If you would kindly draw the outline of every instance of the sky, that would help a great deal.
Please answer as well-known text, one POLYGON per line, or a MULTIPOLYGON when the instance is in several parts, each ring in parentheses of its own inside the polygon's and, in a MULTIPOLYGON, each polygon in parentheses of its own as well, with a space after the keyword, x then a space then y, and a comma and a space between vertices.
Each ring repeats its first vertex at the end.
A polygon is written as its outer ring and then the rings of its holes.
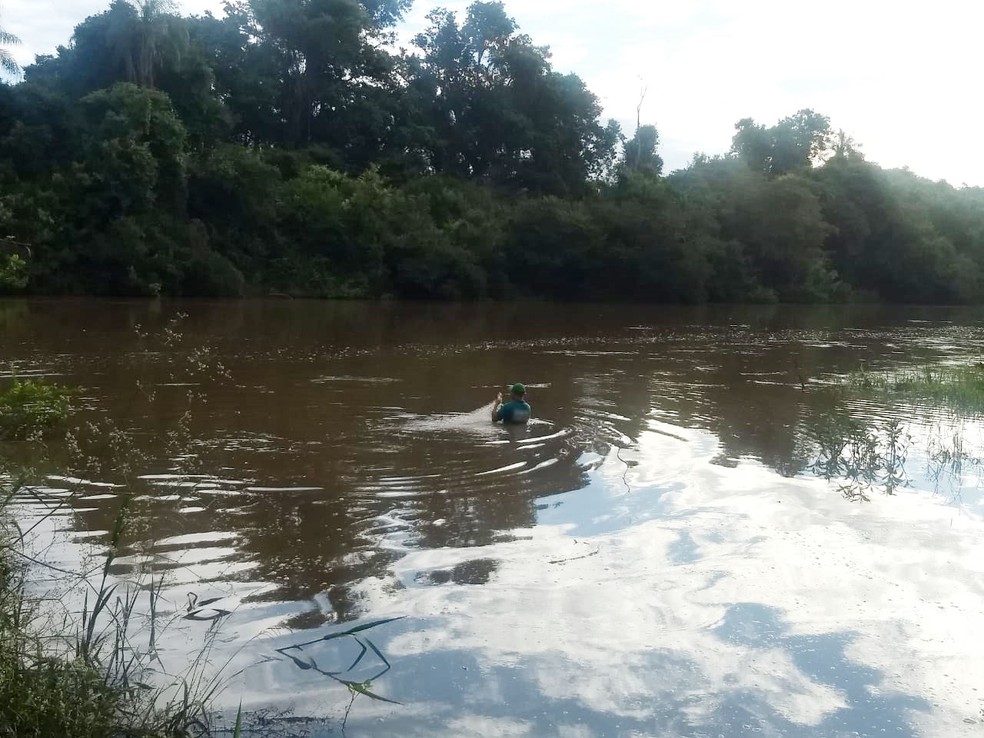
MULTIPOLYGON (((979 143, 984 104, 980 82, 984 53, 978 37, 984 22, 984 3, 967 0, 826 0, 823 4, 772 0, 504 0, 508 11, 535 43, 551 47, 555 70, 578 73, 601 100, 607 117, 617 119, 629 134, 635 128, 636 108, 644 89, 643 123, 655 123, 661 135, 661 153, 669 170, 685 166, 695 153, 719 154, 728 151, 736 122, 746 116, 768 125, 807 106, 830 117, 834 129, 843 129, 859 143, 868 159, 887 167, 908 167, 923 176, 960 185, 984 186, 984 150, 979 143)), ((108 7, 109 0, 0 0, 0 24, 24 42, 12 51, 22 64, 67 42, 77 22, 108 7)), ((406 40, 425 25, 425 14, 436 4, 463 12, 470 0, 418 0, 399 32, 406 40)), ((221 12, 221 0, 182 0, 184 13, 221 12)))

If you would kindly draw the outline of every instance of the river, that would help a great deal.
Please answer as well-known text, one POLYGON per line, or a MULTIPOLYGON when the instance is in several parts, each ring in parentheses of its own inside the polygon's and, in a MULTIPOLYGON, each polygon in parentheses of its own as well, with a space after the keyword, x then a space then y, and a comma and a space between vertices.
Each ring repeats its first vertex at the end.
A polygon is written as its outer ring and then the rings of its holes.
MULTIPOLYGON (((42 376, 79 389, 78 431, 66 442, 51 442, 41 462, 30 445, 9 443, 5 455, 35 466, 39 494, 68 503, 48 520, 54 562, 71 568, 104 544, 123 503, 131 521, 112 575, 125 580, 160 577, 173 613, 220 613, 219 621, 180 620, 173 637, 160 639, 161 661, 176 661, 211 624, 221 626, 213 661, 231 661, 219 707, 262 715, 290 709, 295 719, 268 723, 270 732, 357 736, 621 736, 984 736, 984 522, 981 489, 982 426, 977 419, 917 405, 902 406, 845 391, 839 379, 862 366, 871 371, 980 357, 984 348, 984 310, 880 307, 671 307, 528 304, 467 305, 292 301, 208 302, 0 301, 1 375, 42 376), (489 403, 512 382, 525 382, 536 420, 523 429, 491 425, 489 403)), ((38 514, 37 501, 24 501, 24 515, 38 514)))

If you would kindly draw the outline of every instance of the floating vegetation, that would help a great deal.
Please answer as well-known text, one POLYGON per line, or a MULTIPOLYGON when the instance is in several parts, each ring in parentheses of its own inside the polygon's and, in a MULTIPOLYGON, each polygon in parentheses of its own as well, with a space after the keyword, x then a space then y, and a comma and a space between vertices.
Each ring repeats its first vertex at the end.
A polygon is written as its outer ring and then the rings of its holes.
POLYGON ((849 375, 845 381, 849 387, 867 393, 929 402, 947 407, 957 411, 976 413, 984 412, 984 363, 978 362, 973 364, 955 365, 940 364, 887 372, 872 372, 863 368, 849 375))
POLYGON ((353 693, 353 698, 360 694, 374 700, 398 704, 393 700, 381 696, 371 691, 372 683, 390 670, 391 666, 381 651, 364 633, 379 626, 400 620, 402 616, 373 621, 339 632, 335 632, 316 639, 278 649, 277 652, 289 658, 299 669, 316 672, 347 687, 353 693), (359 647, 359 651, 353 662, 348 667, 328 672, 320 666, 310 652, 314 646, 344 638, 351 638, 359 647), (379 660, 382 667, 374 675, 366 679, 356 680, 349 677, 371 651, 379 660))
POLYGON ((372 691, 373 683, 385 674, 391 669, 391 665, 382 652, 364 633, 380 626, 403 619, 402 616, 371 621, 346 630, 332 633, 316 639, 278 649, 277 652, 287 657, 301 670, 315 672, 348 688, 351 696, 341 724, 341 732, 344 737, 348 718, 355 700, 360 694, 372 700, 393 704, 402 704, 394 700, 382 696, 372 691), (347 667, 329 671, 320 665, 311 652, 316 646, 341 639, 351 639, 360 648, 355 658, 347 667), (360 679, 354 677, 356 668, 361 664, 370 652, 378 661, 378 666, 372 676, 360 679))
POLYGON ((823 423, 813 429, 812 440, 816 446, 816 457, 809 467, 810 471, 828 481, 837 481, 841 493, 849 500, 870 501, 872 492, 880 490, 889 496, 908 484, 905 465, 911 440, 898 419, 872 424, 865 423, 845 415, 833 414, 825 418, 823 423))
POLYGON ((21 380, 15 377, 10 385, 0 393, 0 439, 22 439, 43 435, 66 420, 71 410, 72 390, 40 379, 21 380))
MULTIPOLYGON (((965 434, 965 421, 975 424, 984 411, 984 362, 957 364, 938 363, 887 371, 871 371, 863 367, 843 378, 842 386, 852 393, 885 401, 890 407, 894 401, 903 401, 934 410, 945 410, 947 420, 928 429, 926 473, 937 493, 948 487, 955 496, 959 493, 964 473, 980 468, 984 454, 965 434)), ((837 481, 848 499, 868 500, 872 491, 879 488, 889 494, 909 483, 903 469, 911 440, 902 420, 878 421, 854 418, 842 410, 831 413, 808 433, 814 452, 810 470, 831 481, 837 481)), ((926 415, 923 421, 938 420, 943 416, 926 415)))

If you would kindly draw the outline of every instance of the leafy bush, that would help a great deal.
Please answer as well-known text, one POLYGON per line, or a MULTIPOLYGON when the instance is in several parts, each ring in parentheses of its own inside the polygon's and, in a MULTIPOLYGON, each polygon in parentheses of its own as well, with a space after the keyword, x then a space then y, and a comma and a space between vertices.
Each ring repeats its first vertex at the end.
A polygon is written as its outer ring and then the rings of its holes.
POLYGON ((20 256, 15 254, 4 258, 0 258, 0 293, 21 290, 27 286, 28 279, 26 270, 27 264, 20 256))
POLYGON ((0 438, 13 439, 21 439, 47 432, 65 420, 70 412, 72 391, 67 388, 40 380, 19 380, 15 378, 11 386, 0 394, 0 438))

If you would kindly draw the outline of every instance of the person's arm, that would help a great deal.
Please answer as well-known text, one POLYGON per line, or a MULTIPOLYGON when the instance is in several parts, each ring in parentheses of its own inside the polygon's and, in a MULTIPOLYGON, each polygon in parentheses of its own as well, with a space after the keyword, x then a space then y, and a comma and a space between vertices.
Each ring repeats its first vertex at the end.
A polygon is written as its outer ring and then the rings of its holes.
POLYGON ((500 392, 495 400, 492 405, 491 418, 492 422, 498 422, 498 411, 502 404, 502 393, 500 392))

